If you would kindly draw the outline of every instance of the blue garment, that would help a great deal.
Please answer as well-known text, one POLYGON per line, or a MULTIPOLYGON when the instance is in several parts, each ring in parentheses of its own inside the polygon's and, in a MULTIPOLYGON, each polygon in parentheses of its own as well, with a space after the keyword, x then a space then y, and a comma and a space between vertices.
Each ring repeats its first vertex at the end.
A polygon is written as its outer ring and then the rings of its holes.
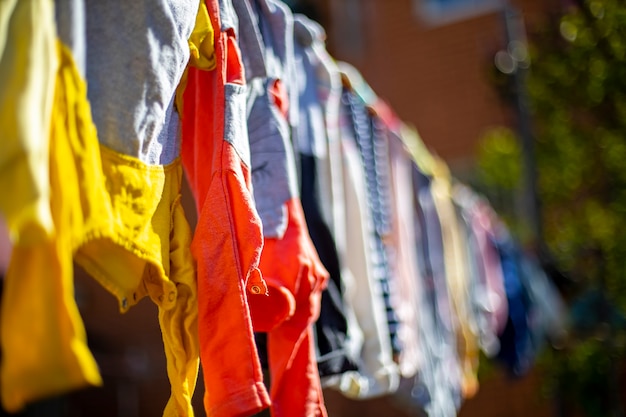
MULTIPOLYGON (((383 240, 390 232, 390 221, 388 173, 388 168, 383 165, 384 161, 388 161, 386 150, 386 139, 374 136, 374 131, 381 128, 368 113, 364 103, 351 89, 344 89, 342 97, 342 103, 347 109, 351 119, 356 144, 361 156, 366 183, 369 209, 373 220, 371 235, 371 245, 375 278, 379 283, 386 310, 386 315, 389 331, 392 351, 396 353, 402 351, 397 333, 398 327, 398 319, 391 302, 390 293, 391 269, 388 261, 389 249, 383 240)), ((375 133, 380 136, 380 131, 375 133)))
POLYGON ((320 97, 318 73, 322 64, 318 52, 313 48, 324 48, 323 38, 325 35, 321 25, 301 15, 295 14, 294 19, 294 55, 298 96, 298 121, 293 137, 294 147, 304 154, 323 158, 327 152, 327 144, 328 140, 323 105, 320 97))
POLYGON ((505 290, 509 309, 508 321, 503 332, 499 337, 500 341, 500 350, 497 357, 503 362, 514 376, 524 375, 530 367, 533 355, 533 348, 528 319, 529 312, 531 307, 531 300, 522 280, 521 257, 519 250, 507 233, 503 233, 496 237, 496 245, 502 265, 505 290))
POLYGON ((298 118, 291 118, 292 113, 297 116, 298 98, 295 86, 295 75, 293 41, 293 16, 285 4, 272 0, 234 0, 233 5, 239 21, 239 41, 248 89, 247 106, 248 131, 250 146, 252 181, 255 205, 263 225, 264 237, 281 238, 286 230, 288 218, 285 205, 288 200, 298 196, 297 171, 295 156, 291 140, 291 131, 298 118), (270 90, 275 87, 278 82, 285 88, 289 111, 287 115, 281 113, 270 90))
POLYGON ((547 275, 535 259, 528 256, 524 256, 521 261, 522 281, 529 295, 531 302, 531 309, 528 316, 528 320, 532 338, 533 346, 533 353, 539 351, 548 340, 555 344, 562 344, 566 335, 566 329, 568 325, 567 313, 567 309, 564 302, 554 284, 549 280, 547 275))

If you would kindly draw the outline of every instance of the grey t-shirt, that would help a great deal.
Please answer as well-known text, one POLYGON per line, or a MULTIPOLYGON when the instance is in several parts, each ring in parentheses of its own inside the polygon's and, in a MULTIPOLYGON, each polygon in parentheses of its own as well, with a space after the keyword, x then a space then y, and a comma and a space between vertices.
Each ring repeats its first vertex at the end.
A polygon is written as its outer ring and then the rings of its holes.
POLYGON ((193 29, 200 0, 85 0, 86 27, 86 75, 89 99, 100 143, 118 152, 135 157, 147 164, 158 165, 171 163, 179 154, 179 119, 174 107, 175 90, 181 78, 189 58, 188 39, 193 29))

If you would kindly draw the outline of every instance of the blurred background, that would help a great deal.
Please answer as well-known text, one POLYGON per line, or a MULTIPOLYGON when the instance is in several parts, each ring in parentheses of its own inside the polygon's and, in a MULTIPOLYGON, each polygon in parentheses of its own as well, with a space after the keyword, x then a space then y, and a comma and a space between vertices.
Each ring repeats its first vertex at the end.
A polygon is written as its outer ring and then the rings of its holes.
MULTIPOLYGON (((477 396, 461 405, 460 417, 533 416, 623 416, 626 403, 625 331, 626 285, 626 5, 620 0, 289 0, 292 10, 306 14, 321 23, 327 31, 327 48, 335 58, 354 65, 376 93, 387 101, 403 121, 415 125, 427 147, 447 162, 455 177, 487 196, 521 244, 536 255, 568 304, 571 326, 567 338, 556 346, 546 345, 527 375, 513 378, 497 364, 483 358, 479 372, 481 387, 477 396)), ((123 316, 118 313, 116 300, 79 270, 76 294, 92 348, 106 382, 103 388, 87 390, 32 406, 24 415, 112 416, 159 416, 170 393, 155 306, 146 299, 123 316)), ((420 414, 391 397, 355 403, 328 389, 324 394, 330 416, 377 416, 400 417, 420 414)), ((199 417, 203 415, 201 396, 204 390, 200 380, 194 400, 199 417)), ((189 221, 195 225, 193 203, 188 192, 186 204, 189 221)))

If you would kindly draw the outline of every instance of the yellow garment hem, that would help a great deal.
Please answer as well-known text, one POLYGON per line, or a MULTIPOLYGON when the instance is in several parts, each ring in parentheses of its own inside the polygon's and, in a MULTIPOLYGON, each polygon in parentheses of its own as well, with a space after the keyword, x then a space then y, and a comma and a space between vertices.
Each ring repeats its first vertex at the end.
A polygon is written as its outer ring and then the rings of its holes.
POLYGON ((169 280, 169 271, 163 266, 163 259, 169 259, 165 240, 169 239, 172 207, 179 194, 182 177, 182 168, 179 157, 168 165, 148 165, 136 158, 118 153, 100 144, 102 165, 113 207, 113 220, 105 224, 98 222, 92 225, 84 234, 84 238, 78 245, 75 260, 81 266, 108 291, 118 299, 121 312, 125 312, 148 294, 159 307, 167 309, 172 307, 176 298, 176 285, 169 280), (143 189, 129 191, 125 188, 133 182, 143 184, 143 189), (119 200, 118 191, 122 193, 135 194, 130 200, 119 200), (146 281, 166 289, 152 291, 146 286, 146 281), (162 224, 158 231, 153 230, 155 223, 162 224), (139 207, 137 201, 146 203, 139 207))

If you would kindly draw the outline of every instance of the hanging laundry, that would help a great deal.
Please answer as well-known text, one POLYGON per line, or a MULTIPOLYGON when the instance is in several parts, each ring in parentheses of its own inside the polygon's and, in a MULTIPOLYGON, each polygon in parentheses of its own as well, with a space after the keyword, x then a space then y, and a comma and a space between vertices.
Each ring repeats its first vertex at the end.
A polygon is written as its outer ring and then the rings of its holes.
POLYGON ((291 128, 298 121, 289 117, 298 109, 293 50, 293 18, 287 7, 279 2, 262 3, 246 0, 232 2, 239 18, 241 36, 239 40, 248 88, 248 125, 253 168, 253 185, 256 208, 262 220, 264 236, 280 238, 284 235, 288 220, 284 202, 298 195, 297 177, 291 174, 296 172, 296 163, 291 144, 291 128), (261 138, 275 136, 280 139, 275 141, 274 146, 268 148, 261 138))
POLYGON ((470 295, 468 287, 469 279, 468 275, 467 256, 464 248, 461 234, 452 200, 450 176, 449 170, 443 161, 437 159, 433 171, 433 180, 431 186, 435 207, 439 216, 442 229, 443 256, 445 265, 445 272, 452 308, 452 318, 457 329, 457 347, 462 368, 462 394, 464 398, 471 398, 478 390, 477 372, 479 356, 477 341, 477 328, 473 312, 469 305, 470 295))
POLYGON ((547 275, 538 262, 531 254, 524 253, 521 259, 521 279, 530 297, 531 305, 528 318, 533 346, 533 360, 544 345, 549 341, 555 346, 560 346, 566 340, 569 316, 565 303, 559 294, 555 284, 549 280, 547 275))
MULTIPOLYGON (((195 270, 189 251, 190 231, 180 204, 182 170, 178 156, 179 148, 178 121, 173 106, 174 93, 189 56, 188 38, 191 34, 198 8, 198 1, 152 4, 115 2, 59 1, 58 24, 77 25, 76 29, 61 28, 58 32, 65 46, 61 46, 50 137, 50 180, 52 199, 50 203, 57 232, 46 244, 14 251, 2 308, 21 307, 38 314, 29 321, 39 325, 47 319, 57 324, 45 327, 59 336, 38 344, 39 337, 30 338, 31 351, 47 349, 40 357, 45 361, 55 354, 54 361, 83 362, 78 366, 68 362, 53 369, 48 362, 29 378, 47 387, 14 400, 7 408, 15 409, 38 397, 101 382, 93 360, 81 343, 84 336, 73 298, 72 258, 118 298, 121 311, 126 311, 148 294, 158 306, 172 394, 165 408, 164 415, 193 415, 190 400, 195 384, 198 362, 196 287, 195 270), (41 299, 19 300, 28 293, 24 288, 44 276, 47 282, 39 288, 57 287, 41 299), (21 275, 15 290, 9 284, 11 274, 21 275), (71 353, 66 354, 50 349, 51 344, 71 353), (165 42, 156 41, 154 34, 165 42)), ((8 353, 5 361, 14 365, 15 380, 25 375, 28 360, 11 360, 8 353)), ((25 326, 13 335, 13 341, 29 332, 25 326)), ((18 384, 2 384, 9 389, 19 388, 18 384)), ((12 327, 3 323, 3 333, 12 327)))
POLYGON ((392 223, 391 236, 391 245, 395 251, 389 267, 395 272, 391 275, 397 277, 396 290, 392 295, 392 302, 399 319, 398 332, 398 338, 402 348, 398 361, 402 377, 409 378, 415 376, 424 358, 419 345, 418 327, 419 311, 417 302, 419 287, 419 269, 416 258, 417 244, 413 222, 413 186, 411 180, 411 171, 412 159, 400 135, 401 122, 388 105, 382 99, 378 99, 373 108, 377 116, 384 124, 388 148, 391 191, 391 212, 390 219, 392 223))
MULTIPOLYGON (((379 122, 368 114, 366 103, 360 97, 357 92, 363 89, 369 91, 357 72, 354 68, 346 70, 357 80, 351 80, 343 68, 350 68, 346 63, 340 63, 340 70, 344 71, 343 75, 351 91, 343 96, 354 131, 354 138, 361 157, 363 170, 365 175, 367 199, 372 221, 370 232, 373 249, 373 272, 379 284, 385 306, 389 334, 393 355, 399 355, 401 348, 397 335, 398 320, 391 301, 392 283, 391 271, 389 265, 390 247, 385 241, 389 233, 389 212, 387 172, 386 167, 380 166, 386 162, 386 144, 379 136, 380 131, 379 122), (353 87, 358 85, 362 87, 353 87)), ((376 100, 373 94, 370 100, 376 100)))
MULTIPOLYGON (((354 127, 348 103, 342 100, 339 110, 339 128, 340 146, 338 154, 342 156, 341 160, 343 184, 343 199, 334 200, 344 209, 344 219, 339 222, 345 225, 345 229, 336 228, 337 242, 344 242, 341 261, 345 263, 342 274, 345 290, 344 294, 348 323, 348 337, 346 347, 352 356, 360 359, 359 370, 346 372, 342 376, 326 379, 325 385, 337 389, 350 398, 370 398, 395 392, 399 382, 399 370, 393 360, 389 327, 387 319, 385 302, 380 295, 382 290, 374 272, 375 264, 371 249, 373 222, 368 199, 361 156, 356 144, 354 127)), ((341 96, 353 94, 345 88, 341 96)))
POLYGON ((531 337, 528 320, 528 316, 531 302, 527 291, 522 282, 518 249, 504 226, 499 226, 495 241, 503 271, 504 285, 508 306, 508 320, 500 338, 500 349, 497 356, 508 368, 513 375, 520 376, 527 372, 531 364, 532 348, 531 337))
POLYGON ((196 297, 197 289, 195 270, 190 251, 190 230, 180 204, 182 169, 180 161, 180 119, 174 108, 175 91, 189 59, 189 40, 200 7, 197 0, 181 2, 104 2, 86 0, 85 4, 86 24, 86 73, 89 97, 100 144, 103 170, 112 210, 107 229, 95 229, 91 240, 82 245, 76 256, 76 261, 119 299, 121 311, 125 311, 147 295, 157 304, 172 391, 172 396, 165 407, 164 415, 193 415, 190 399, 194 389, 198 365, 197 307, 196 297))
MULTIPOLYGON (((419 371, 411 394, 415 401, 420 402, 430 416, 455 416, 461 401, 461 369, 456 347, 456 331, 447 281, 443 250, 442 225, 436 208, 432 191, 432 178, 418 168, 417 164, 412 164, 412 176, 414 191, 414 225, 418 248, 417 259, 420 270, 422 297, 417 304, 421 307, 419 324, 421 345, 425 356, 423 369, 419 371)), ((428 157, 421 155, 415 160, 422 161, 428 157)), ((422 149, 418 144, 414 149, 422 149)))
POLYGON ((49 173, 49 128, 59 61, 56 46, 56 27, 54 17, 54 3, 50 1, 23 1, 12 0, 3 2, 0 12, 0 117, 0 136, 3 141, 3 148, 0 154, 0 189, 4 195, 11 192, 11 198, 0 199, 0 213, 4 216, 12 241, 17 244, 28 245, 44 241, 54 230, 49 204, 50 194, 48 177, 49 173))
POLYGON ((497 357, 507 368, 512 376, 519 377, 525 375, 529 370, 533 363, 540 346, 544 344, 546 340, 552 340, 556 342, 563 338, 567 322, 564 304, 558 296, 554 285, 549 282, 545 274, 534 260, 524 254, 503 224, 499 224, 495 238, 495 242, 502 265, 505 289, 509 307, 508 321, 500 337, 500 343, 501 347, 497 357))
POLYGON ((495 244, 495 232, 496 215, 488 204, 465 185, 455 184, 453 191, 453 199, 458 208, 458 215, 466 236, 467 257, 471 268, 470 277, 470 301, 475 314, 480 346, 483 352, 491 358, 500 350, 498 335, 502 333, 507 320, 508 310, 501 264, 495 244))
POLYGON ((199 214, 192 250, 198 266, 198 297, 200 348, 205 386, 204 407, 209 416, 239 416, 250 415, 268 407, 270 403, 269 396, 263 384, 263 377, 253 337, 251 319, 247 301, 251 297, 264 297, 267 290, 258 268, 263 240, 260 220, 253 205, 251 187, 250 152, 245 118, 246 90, 243 67, 237 41, 236 15, 229 1, 207 0, 205 4, 214 34, 215 51, 205 51, 201 46, 197 48, 198 56, 192 58, 179 94, 179 108, 182 108, 183 161, 199 214), (210 60, 212 54, 217 68, 207 67, 201 63, 210 60))
POLYGON ((321 378, 358 369, 354 359, 350 357, 345 349, 347 334, 347 322, 343 297, 343 285, 341 279, 341 264, 332 229, 334 219, 332 211, 333 193, 328 174, 324 177, 323 169, 329 164, 328 141, 323 100, 322 95, 331 94, 339 94, 340 82, 338 76, 333 84, 332 75, 326 66, 331 65, 330 58, 325 51, 324 40, 325 35, 321 26, 302 15, 294 15, 294 50, 299 92, 299 115, 298 126, 295 130, 294 145, 297 149, 300 169, 300 182, 301 200, 309 234, 322 263, 329 273, 330 278, 321 298, 320 316, 315 323, 315 338, 317 350, 317 366, 321 378), (334 87, 336 92, 326 92, 334 87), (320 87, 321 82, 326 84, 320 87))
MULTIPOLYGON (((55 76, 55 90, 51 116, 50 131, 45 133, 49 150, 49 171, 46 176, 50 191, 48 203, 54 227, 48 238, 24 245, 20 239, 14 246, 4 284, 0 317, 2 352, 3 358, 0 373, 0 383, 3 408, 10 412, 19 411, 29 403, 75 389, 102 384, 97 364, 87 346, 85 330, 74 297, 72 255, 94 228, 110 215, 110 207, 105 190, 96 134, 86 96, 86 87, 76 68, 70 51, 59 42, 56 51, 58 65, 55 76)), ((41 27, 45 27, 46 19, 53 19, 51 8, 38 14, 23 14, 40 20, 41 27)), ((31 9, 36 3, 42 6, 48 2, 24 2, 19 5, 31 9)))
POLYGON ((328 279, 328 273, 324 268, 309 236, 299 196, 296 163, 291 133, 298 123, 298 91, 295 77, 293 16, 285 4, 273 0, 235 0, 233 4, 239 18, 240 44, 248 86, 248 127, 250 143, 254 200, 263 225, 264 245, 259 266, 268 285, 268 297, 256 297, 249 300, 254 330, 267 333, 267 349, 270 378, 271 412, 273 416, 325 416, 326 412, 323 402, 319 374, 317 369, 312 325, 319 315, 321 293, 328 279))
POLYGON ((326 50, 324 28, 302 15, 294 15, 281 0, 186 0, 182 1, 6 0, 0 12, 0 133, 8 146, 0 157, 0 185, 6 193, 17 188, 16 198, 0 200, 0 214, 6 219, 13 249, 3 288, 0 327, 3 361, 0 365, 0 397, 6 410, 18 411, 31 402, 102 382, 97 365, 87 346, 85 331, 74 299, 73 262, 77 262, 116 298, 123 313, 148 295, 157 306, 171 391, 163 416, 193 416, 191 402, 201 357, 205 387, 204 406, 207 416, 248 416, 268 408, 273 417, 326 417, 321 384, 356 400, 392 394, 403 405, 433 417, 454 417, 464 399, 476 394, 479 350, 502 361, 515 376, 525 374, 546 338, 563 336, 566 309, 540 266, 520 249, 487 201, 453 178, 446 163, 429 152, 414 128, 406 126, 349 63, 335 63, 326 50), (198 223, 193 239, 180 202, 183 168, 195 199, 198 223))

